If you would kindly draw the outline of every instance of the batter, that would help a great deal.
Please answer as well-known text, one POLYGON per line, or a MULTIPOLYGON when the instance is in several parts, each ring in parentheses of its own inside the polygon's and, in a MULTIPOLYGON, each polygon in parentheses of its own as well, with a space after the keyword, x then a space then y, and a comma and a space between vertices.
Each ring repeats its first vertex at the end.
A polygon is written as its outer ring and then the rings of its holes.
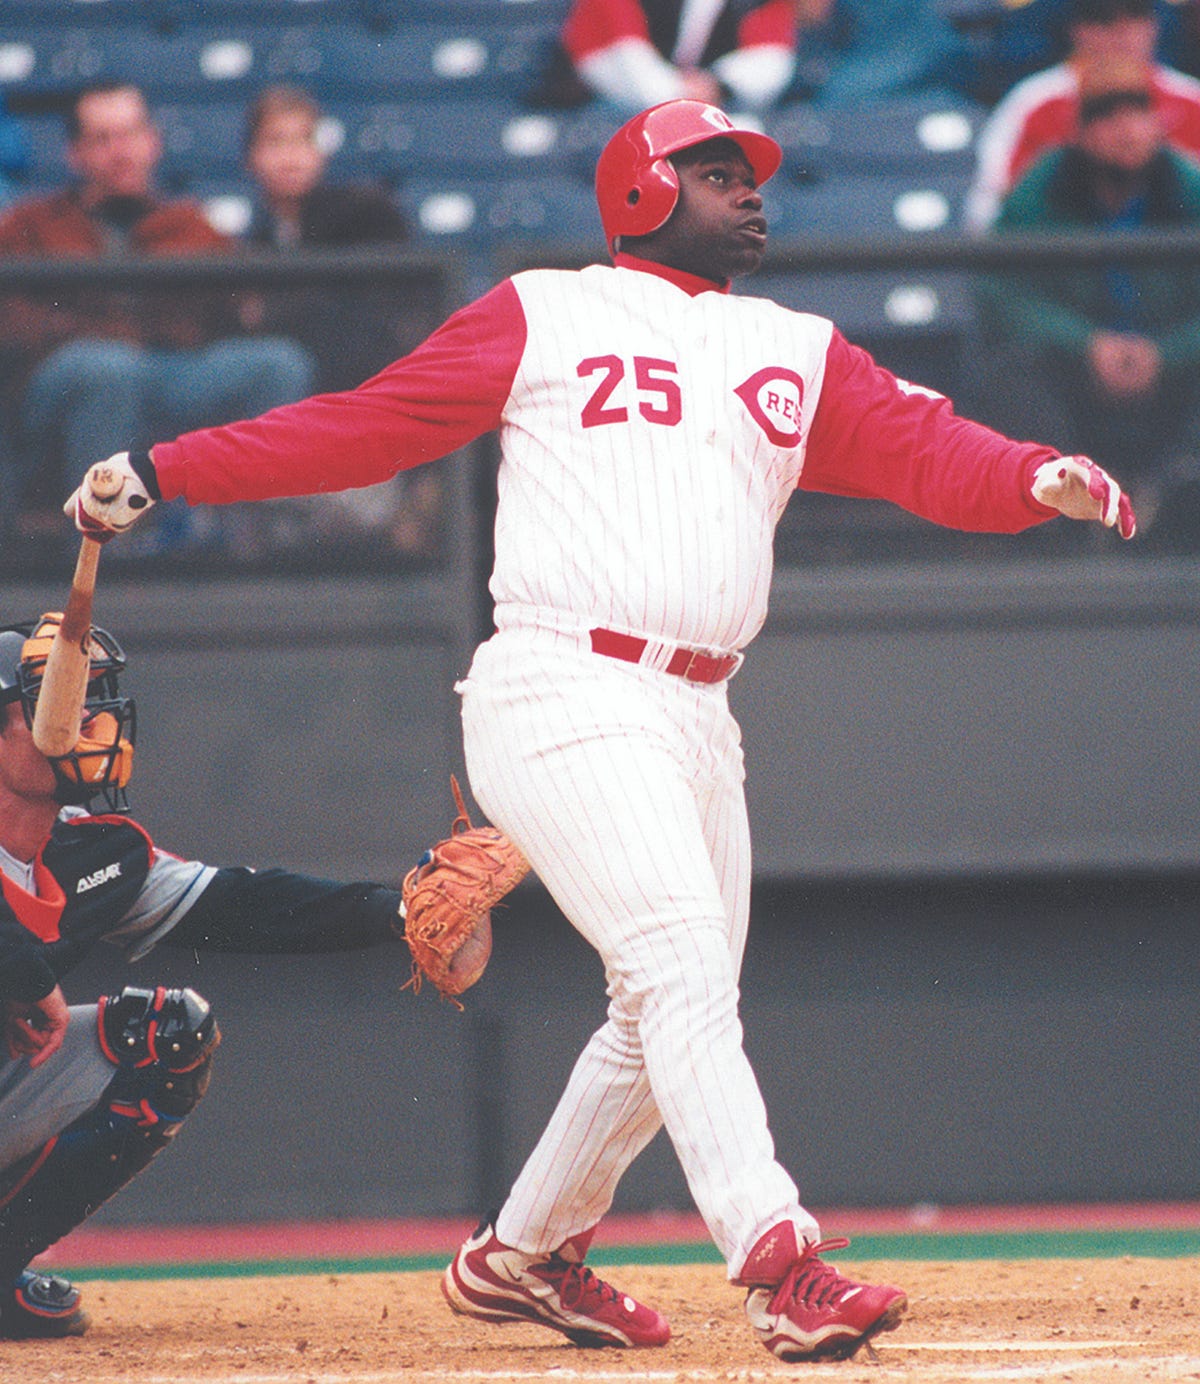
POLYGON ((456 314, 418 349, 354 391, 321 397, 109 460, 127 480, 123 498, 106 506, 84 485, 69 504, 83 529, 118 532, 158 498, 215 504, 368 485, 499 429, 502 454, 492 580, 497 626, 460 684, 467 768, 478 803, 524 853, 568 918, 604 959, 610 1001, 607 1020, 584 1050, 549 1125, 496 1217, 485 1220, 448 1267, 443 1287, 454 1310, 490 1320, 536 1320, 586 1344, 661 1346, 670 1333, 662 1315, 599 1280, 582 1261, 625 1168, 664 1124, 732 1280, 747 1287, 749 1320, 765 1346, 785 1361, 851 1354, 874 1334, 898 1325, 906 1300, 899 1288, 851 1283, 821 1258, 820 1231, 775 1155, 762 1098, 742 1045, 737 982, 747 929, 751 866, 739 731, 727 706, 727 684, 766 617, 775 523, 797 489, 886 499, 956 529, 1016 532, 1062 512, 1134 531, 1133 513, 1117 485, 1093 463, 1008 439, 955 415, 946 398, 896 379, 824 319, 728 292, 730 280, 759 266, 767 241, 761 186, 780 166, 779 146, 703 103, 681 99, 641 113, 614 135, 597 165, 597 194, 614 265, 517 274, 456 314))

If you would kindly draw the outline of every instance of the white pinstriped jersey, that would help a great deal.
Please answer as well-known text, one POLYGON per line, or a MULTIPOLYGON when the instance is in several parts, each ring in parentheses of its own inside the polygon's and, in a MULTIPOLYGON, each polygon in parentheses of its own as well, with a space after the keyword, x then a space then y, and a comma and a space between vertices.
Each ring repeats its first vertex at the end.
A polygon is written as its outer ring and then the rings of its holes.
POLYGON ((647 632, 698 647, 738 648, 752 638, 765 619, 775 525, 794 488, 822 377, 832 324, 759 301, 706 292, 690 297, 673 283, 650 275, 638 276, 636 294, 628 293, 628 275, 597 266, 578 274, 537 270, 514 279, 528 327, 527 341, 503 415, 501 490, 492 591, 498 602, 570 612, 605 626, 647 632))
POLYGON ((320 492, 374 483, 499 428, 502 452, 493 589, 501 625, 512 606, 583 626, 599 624, 704 648, 737 650, 755 635, 765 616, 776 522, 795 487, 891 500, 937 522, 965 529, 1016 531, 1053 515, 1029 495, 1033 469, 1056 454, 1047 448, 1015 443, 958 416, 944 397, 897 380, 824 320, 761 299, 732 297, 707 280, 621 255, 615 267, 523 272, 457 313, 421 346, 354 391, 306 400, 244 423, 190 433, 152 450, 163 497, 218 502, 320 492))

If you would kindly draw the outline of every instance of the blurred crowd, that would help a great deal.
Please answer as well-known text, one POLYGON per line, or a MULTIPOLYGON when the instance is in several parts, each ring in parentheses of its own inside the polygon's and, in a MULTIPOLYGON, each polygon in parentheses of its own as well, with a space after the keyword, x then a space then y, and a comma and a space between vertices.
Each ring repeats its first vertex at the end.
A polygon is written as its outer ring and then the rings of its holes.
MULTIPOLYGON (((838 111, 922 96, 973 104, 981 113, 974 174, 959 228, 969 236, 1191 228, 1200 221, 1200 0, 579 0, 564 0, 561 22, 523 99, 535 111, 594 106, 617 121, 652 103, 687 94, 759 119, 793 105, 820 111, 836 133, 838 111)), ((427 327, 400 294, 333 286, 244 286, 6 288, 0 362, 0 570, 33 563, 63 540, 59 501, 88 462, 133 444, 257 413, 317 390, 351 388, 415 343, 427 327)), ((252 193, 249 212, 233 234, 200 201, 167 194, 158 179, 163 150, 151 76, 114 72, 58 96, 67 179, 61 187, 27 189, 32 156, 20 113, 0 101, 0 256, 9 259, 223 256, 411 246, 420 235, 389 185, 339 176, 316 95, 297 85, 261 88, 243 110, 243 169, 252 193)), ((976 285, 982 361, 972 412, 1008 432, 1091 454, 1131 485, 1145 526, 1174 551, 1200 551, 1200 278, 1188 263, 1119 262, 990 276, 976 285)), ((123 558, 272 568, 291 558, 428 564, 439 559, 445 513, 437 473, 418 472, 364 493, 251 507, 198 521, 184 508, 166 506, 123 558)))

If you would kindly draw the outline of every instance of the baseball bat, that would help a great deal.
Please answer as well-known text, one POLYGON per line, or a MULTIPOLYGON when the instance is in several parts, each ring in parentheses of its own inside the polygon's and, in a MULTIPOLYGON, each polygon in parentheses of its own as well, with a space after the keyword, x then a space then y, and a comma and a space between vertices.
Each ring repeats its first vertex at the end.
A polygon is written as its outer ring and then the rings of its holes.
MULTIPOLYGON (((52 640, 38 694, 32 729, 32 737, 36 747, 43 755, 56 756, 68 753, 79 740, 90 665, 89 649, 92 609, 101 543, 85 535, 81 542, 71 587, 62 621, 52 640)), ((119 475, 101 464, 91 469, 84 483, 98 499, 113 499, 119 492, 123 483, 119 475)))

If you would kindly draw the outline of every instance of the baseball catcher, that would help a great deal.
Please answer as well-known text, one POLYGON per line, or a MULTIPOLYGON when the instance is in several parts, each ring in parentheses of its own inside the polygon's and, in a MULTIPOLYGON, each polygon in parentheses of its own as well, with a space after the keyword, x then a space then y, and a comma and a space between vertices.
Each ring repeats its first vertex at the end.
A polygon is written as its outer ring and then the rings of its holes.
MULTIPOLYGON (((397 943, 400 891, 367 881, 340 883, 275 869, 219 868, 163 852, 127 811, 126 794, 136 737, 135 705, 118 687, 126 660, 116 640, 102 628, 91 629, 89 674, 79 741, 68 754, 50 759, 37 750, 30 730, 57 615, 0 629, 0 1339, 76 1336, 88 1327, 79 1290, 62 1276, 29 1269, 30 1262, 99 1207, 167 1147, 207 1090, 220 1031, 209 1003, 192 989, 132 985, 88 1003, 68 1006, 61 981, 103 939, 138 959, 157 945, 241 952, 336 952, 397 943)), ((471 828, 459 798, 460 823, 406 882, 417 957, 434 956, 426 971, 438 986, 463 990, 479 978, 491 952, 487 909, 516 873, 518 857, 497 832, 471 828)))

